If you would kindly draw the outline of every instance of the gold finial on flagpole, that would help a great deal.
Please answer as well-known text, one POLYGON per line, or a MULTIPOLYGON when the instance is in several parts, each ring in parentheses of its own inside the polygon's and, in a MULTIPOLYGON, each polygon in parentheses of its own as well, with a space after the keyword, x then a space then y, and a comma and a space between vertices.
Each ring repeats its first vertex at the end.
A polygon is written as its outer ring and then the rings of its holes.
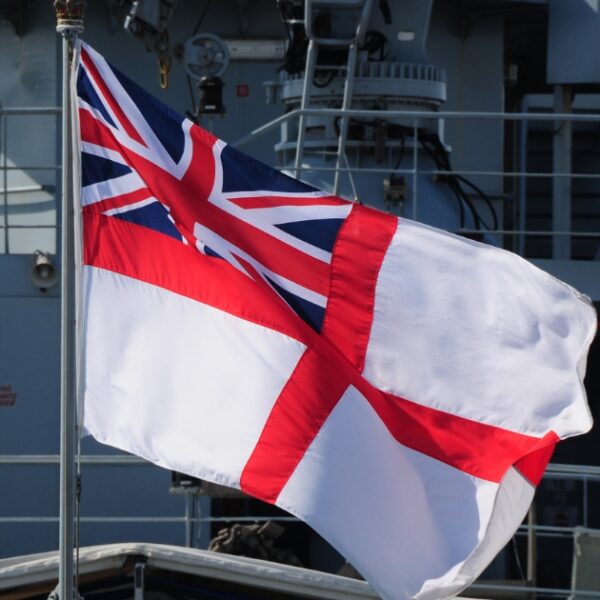
POLYGON ((84 29, 83 18, 86 2, 83 0, 55 0, 54 7, 56 12, 57 20, 56 31, 62 34, 68 32, 77 33, 81 33, 84 29))

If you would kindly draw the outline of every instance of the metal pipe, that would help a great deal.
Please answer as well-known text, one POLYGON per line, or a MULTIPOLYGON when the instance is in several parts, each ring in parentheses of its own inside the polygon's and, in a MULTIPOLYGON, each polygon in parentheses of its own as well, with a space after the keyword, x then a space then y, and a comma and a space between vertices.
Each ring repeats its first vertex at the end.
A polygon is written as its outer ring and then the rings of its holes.
POLYGON ((583 515, 582 519, 583 523, 583 526, 587 528, 588 524, 588 479, 584 476, 582 480, 583 494, 583 515))
MULTIPOLYGON (((81 517, 81 521, 90 523, 94 522, 101 523, 128 523, 160 522, 171 523, 184 523, 188 521, 192 523, 237 522, 279 521, 284 522, 296 522, 300 520, 296 517, 284 517, 249 515, 228 516, 195 517, 177 516, 148 516, 138 517, 134 516, 116 517, 89 516, 81 517)), ((517 534, 526 534, 531 528, 540 536, 572 536, 574 532, 583 530, 590 531, 600 531, 596 529, 577 527, 568 527, 533 525, 522 525, 517 529, 517 534)), ((0 523, 58 522, 59 517, 55 516, 1 516, 0 523)))
POLYGON ((192 548, 193 532, 193 521, 194 517, 192 504, 193 500, 192 494, 188 492, 184 493, 185 499, 185 547, 192 548))
MULTIPOLYGON (((6 166, 6 171, 12 171, 10 170, 21 171, 26 170, 31 171, 29 170, 46 171, 62 171, 62 166, 44 166, 22 165, 18 166, 6 166)), ((42 190, 43 188, 41 185, 40 187, 42 190)))
POLYGON ((507 230, 494 230, 468 229, 457 229, 456 233, 462 234, 469 233, 477 233, 488 232, 491 234, 513 235, 540 236, 568 236, 584 238, 595 238, 600 237, 600 232, 583 232, 561 231, 545 230, 547 231, 507 230))
POLYGON ((134 570, 134 600, 144 600, 145 594, 145 561, 141 561, 136 562, 134 570))
MULTIPOLYGON (((30 185, 28 186, 20 186, 5 188, 1 191, 6 191, 10 194, 17 193, 24 193, 45 191, 44 186, 40 185, 30 185)), ((23 170, 27 170, 27 167, 20 167, 16 169, 23 170)), ((12 170, 9 167, 8 170, 12 170)), ((61 170, 60 168, 56 170, 61 170)))
POLYGON ((418 189, 418 142, 417 144, 418 136, 418 118, 415 118, 413 124, 413 163, 412 176, 413 180, 412 191, 412 197, 413 201, 412 206, 412 219, 417 221, 417 209, 418 197, 417 193, 418 189))
POLYGON ((8 138, 7 133, 8 127, 7 118, 5 115, 2 120, 3 125, 2 132, 2 143, 3 165, 3 214, 4 238, 4 253, 9 254, 9 242, 8 219, 8 166, 7 161, 8 147, 8 138))
POLYGON ((62 128, 62 194, 61 279, 61 396, 60 481, 59 550, 60 557, 59 570, 59 596, 61 600, 72 599, 74 588, 73 551, 74 546, 75 478, 74 452, 75 446, 75 404, 74 393, 75 389, 74 356, 74 290, 73 233, 72 172, 70 74, 71 59, 75 34, 68 30, 62 32, 62 58, 63 80, 62 97, 63 105, 62 128))
MULTIPOLYGON (((351 109, 346 111, 348 116, 367 117, 416 117, 422 119, 450 119, 454 118, 471 120, 476 119, 488 120, 496 119, 520 121, 524 120, 541 121, 579 121, 600 122, 600 114, 594 113, 554 113, 540 112, 520 113, 496 111, 476 111, 472 112, 458 111, 438 111, 434 112, 422 110, 385 110, 351 109)), ((312 116, 333 114, 338 115, 342 113, 342 108, 300 108, 291 111, 274 119, 254 130, 249 135, 270 125, 276 126, 284 121, 297 117, 302 113, 312 116)), ((62 109, 58 107, 27 107, 25 108, 0 108, 0 115, 45 115, 60 114, 62 109)))
POLYGON ((60 499, 59 522, 59 579, 57 588, 60 600, 73 600, 75 591, 73 550, 75 541, 75 399, 76 384, 75 361, 75 296, 74 279, 75 271, 74 238, 73 158, 72 103, 71 96, 72 62, 78 34, 83 31, 83 3, 75 5, 68 1, 55 4, 57 19, 56 31, 62 35, 62 200, 61 223, 61 374, 60 410, 61 420, 60 447, 60 499))
MULTIPOLYGON (((553 230, 570 230, 572 218, 571 212, 572 204, 572 191, 571 178, 553 179, 552 192, 552 214, 553 230)), ((553 171, 571 173, 572 151, 572 120, 564 120, 556 124, 556 129, 553 135, 553 171)), ((572 109, 572 95, 570 86, 557 84, 554 88, 554 108, 556 112, 570 113, 572 109)), ((554 237, 553 242, 553 259, 570 260, 571 252, 571 240, 567 237, 554 237)))
MULTIPOLYGON (((527 205, 527 177, 521 174, 518 178, 517 190, 518 204, 518 221, 520 230, 525 230, 526 225, 527 205)), ((518 165, 520 173, 525 173, 527 169, 528 130, 528 122, 524 120, 519 128, 518 153, 518 165)), ((524 256, 525 250, 525 236, 520 236, 517 247, 519 256, 524 256)), ((521 107, 521 112, 526 114, 528 105, 527 96, 522 100, 521 107)))
MULTIPOLYGON (((441 111, 433 113, 428 111, 374 110, 350 109, 343 112, 350 117, 369 118, 408 119, 417 118, 442 120, 443 119, 471 119, 491 120, 496 119, 514 121, 555 121, 570 120, 574 122, 600 122, 600 115, 583 113, 564 114, 532 113, 476 112, 448 111, 441 111)), ((341 116, 342 109, 306 108, 295 109, 260 126, 233 143, 235 147, 240 147, 267 133, 283 123, 301 116, 341 116)))
MULTIPOLYGON (((301 104, 301 110, 306 109, 310 96, 316 61, 317 49, 314 41, 310 40, 308 48, 301 104)), ((303 157, 303 147, 305 136, 305 115, 301 114, 299 120, 295 162, 295 177, 299 178, 301 171, 301 165, 303 157)))
POLYGON ((586 465, 565 464, 549 463, 546 471, 546 475, 557 474, 579 474, 587 476, 590 475, 600 475, 600 466, 586 465))
MULTIPOLYGON (((568 539, 573 540, 573 531, 557 532, 548 532, 542 531, 536 533, 537 539, 559 539, 563 540, 568 539)), ((528 529, 523 530, 517 530, 514 536, 523 537, 528 537, 528 529)))
POLYGON ((309 116, 341 116, 342 112, 349 116, 364 118, 398 118, 430 120, 448 119, 483 120, 493 120, 498 119, 512 121, 528 120, 533 121, 569 121, 600 122, 600 114, 554 113, 521 113, 487 112, 440 111, 434 113, 426 111, 384 110, 354 109, 345 110, 332 108, 304 108, 283 115, 289 118, 301 114, 309 116))
MULTIPOLYGON (((569 597, 572 592, 570 589, 556 589, 541 587, 536 587, 532 588, 527 586, 519 586, 495 584, 478 583, 470 585, 469 590, 484 590, 508 592, 516 592, 533 593, 563 597, 569 597)), ((576 590, 577 598, 600 598, 600 591, 576 590)))
MULTIPOLYGON (((153 466, 152 463, 140 457, 129 455, 81 455, 81 463, 91 465, 105 465, 126 466, 130 465, 153 466)), ((0 464, 27 464, 32 465, 55 464, 59 464, 60 459, 60 455, 0 455, 0 464)))
MULTIPOLYGON (((81 523, 167 523, 184 524, 188 522, 195 523, 248 522, 252 523, 257 522, 276 521, 281 522, 297 522, 301 520, 296 517, 252 516, 233 516, 193 518, 188 519, 184 516, 180 517, 156 516, 136 517, 131 516, 119 517, 109 517, 92 516, 88 517, 81 517, 81 523)), ((60 518, 56 516, 23 516, 21 517, 0 517, 0 523, 55 523, 59 522, 60 518)))
POLYGON ((57 228, 56 225, 41 225, 29 224, 25 225, 21 224, 11 224, 10 227, 12 229, 46 229, 53 230, 57 228))
MULTIPOLYGON (((472 175, 506 177, 549 178, 595 179, 600 179, 600 174, 596 173, 543 172, 504 171, 468 170, 457 169, 452 171, 441 170, 437 169, 433 170, 420 170, 418 171, 423 175, 472 175)), ((357 166, 353 167, 340 167, 339 171, 354 171, 376 173, 389 173, 391 168, 364 167, 357 166)), ((48 171, 55 170, 60 171, 61 167, 31 167, 27 166, 17 167, 12 167, 8 166, 7 171, 35 170, 48 171)), ((320 171, 336 171, 335 167, 326 167, 310 166, 305 170, 320 171)), ((8 193, 17 193, 25 191, 44 191, 43 186, 30 190, 8 188, 8 193)), ((399 168, 394 170, 395 173, 406 174, 412 174, 414 169, 403 169, 399 168)), ((1 187, 0 191, 5 191, 1 187)), ((324 152, 321 154, 328 154, 324 152)))
POLYGON ((340 181, 340 169, 342 165, 342 161, 345 156, 348 130, 348 116, 345 114, 351 106, 353 91, 356 65, 357 49, 357 43, 350 44, 349 51, 347 69, 342 105, 342 109, 343 113, 340 120, 340 131, 338 143, 338 148, 335 174, 334 172, 333 195, 339 195, 340 181))
POLYGON ((21 108, 0 108, 0 116, 5 115, 23 115, 27 116, 38 115, 49 115, 53 114, 57 115, 62 112, 62 107, 23 107, 21 108))
MULTIPOLYGON (((486 176, 509 177, 544 178, 561 178, 584 179, 600 179, 600 174, 596 173, 543 172, 500 171, 472 170, 466 170, 458 169, 450 171, 436 169, 424 170, 420 169, 419 172, 423 175, 465 175, 486 176)), ((381 173, 390 173, 391 168, 365 167, 356 167, 349 168, 340 167, 341 172, 350 170, 360 172, 381 173)), ((304 169, 308 171, 335 171, 335 167, 329 167, 309 166, 304 169)), ((394 173, 407 174, 412 174, 414 169, 405 169, 400 168, 392 170, 394 173)), ((327 152, 321 152, 322 155, 327 155, 327 152)), ((278 168, 285 168, 285 166, 278 168)))
MULTIPOLYGON (((521 176, 531 178, 559 178, 563 177, 575 179, 600 179, 600 174, 596 173, 570 173, 536 172, 487 171, 459 170, 448 171, 444 170, 430 169, 425 170, 419 169, 420 175, 466 175, 487 176, 510 177, 517 177, 521 176)), ((355 167, 340 168, 340 171, 352 171, 368 173, 381 173, 390 174, 390 168, 364 167, 355 166, 355 167)), ((335 171, 335 167, 327 167, 311 166, 304 169, 308 171, 335 171)), ((393 169, 394 173, 405 174, 413 174, 414 169, 399 169, 393 169)), ((327 154, 323 152, 320 154, 327 154)))
MULTIPOLYGON (((587 478, 592 481, 600 479, 600 466, 549 463, 543 478, 563 478, 570 479, 587 478)), ((138 456, 124 454, 126 455, 81 455, 81 464, 122 465, 139 465, 154 466, 154 464, 138 456)), ((8 454, 0 455, 0 464, 28 464, 32 465, 41 464, 59 464, 59 455, 55 454, 24 455, 8 454)), ((554 232, 538 232, 545 235, 550 235, 554 232)), ((500 231, 500 233, 510 233, 510 231, 500 231)))
MULTIPOLYGON (((535 588, 537 581, 537 541, 535 525, 535 516, 536 512, 535 507, 535 502, 532 502, 527 515, 528 528, 527 545, 527 571, 526 576, 528 584, 530 584, 531 588, 535 588)), ((536 594, 534 591, 532 597, 535 600, 536 594)))
MULTIPOLYGON (((531 524, 522 524, 519 528, 520 531, 523 531, 531 529, 539 533, 573 533, 576 531, 581 531, 582 527, 574 526, 576 527, 561 526, 539 525, 531 524)), ((586 528, 582 528, 588 531, 593 531, 600 532, 600 530, 596 529, 586 528)))

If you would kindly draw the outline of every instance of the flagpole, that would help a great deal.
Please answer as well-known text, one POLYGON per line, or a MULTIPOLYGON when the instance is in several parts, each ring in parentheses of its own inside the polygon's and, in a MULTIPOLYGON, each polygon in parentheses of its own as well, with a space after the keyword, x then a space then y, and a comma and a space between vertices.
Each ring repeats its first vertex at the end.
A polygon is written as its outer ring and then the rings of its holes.
POLYGON ((60 445, 60 502, 59 525, 59 564, 58 599, 63 600, 74 600, 74 559, 73 555, 75 535, 75 404, 76 377, 75 368, 75 286, 74 224, 73 185, 71 70, 71 62, 78 33, 83 32, 83 12, 85 3, 80 0, 57 0, 54 4, 57 16, 56 31, 62 35, 62 185, 61 250, 62 275, 61 280, 61 379, 60 412, 61 422, 60 445))

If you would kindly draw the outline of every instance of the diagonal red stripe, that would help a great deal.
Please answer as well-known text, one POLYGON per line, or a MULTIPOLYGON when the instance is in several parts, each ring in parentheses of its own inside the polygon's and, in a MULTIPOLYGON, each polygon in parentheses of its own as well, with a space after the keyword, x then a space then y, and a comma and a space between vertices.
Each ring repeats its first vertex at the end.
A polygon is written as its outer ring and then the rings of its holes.
POLYGON ((84 242, 83 246, 84 264, 108 270, 151 284, 214 307, 244 319, 280 332, 306 344, 313 331, 299 318, 290 318, 291 309, 267 285, 257 286, 251 278, 241 273, 223 259, 205 256, 194 247, 178 241, 170 236, 124 220, 84 210, 83 215, 84 242))
POLYGON ((546 463, 540 460, 526 461, 527 465, 521 472, 532 482, 541 477, 558 437, 552 432, 541 438, 508 430, 441 411, 389 394, 381 392, 362 379, 356 387, 363 393, 395 439, 403 445, 479 478, 499 483, 509 468, 524 458, 545 448, 551 448, 546 463))
POLYGON ((310 256, 290 245, 279 240, 248 223, 230 214, 209 202, 203 202, 197 204, 196 220, 231 243, 249 254, 267 269, 323 296, 327 296, 329 289, 329 264, 310 256))
POLYGON ((82 47, 81 54, 81 60, 91 80, 93 80, 102 93, 107 103, 110 107, 120 124, 131 138, 143 145, 146 145, 137 131, 123 111, 110 90, 105 81, 100 74, 96 66, 86 50, 82 47))
POLYGON ((244 197, 228 198, 228 200, 239 207, 248 209, 263 208, 268 208, 284 206, 339 206, 347 203, 336 196, 314 197, 292 197, 278 196, 275 194, 269 196, 267 192, 264 196, 256 197, 244 197))
POLYGON ((537 486, 541 480, 546 467, 550 460, 556 445, 560 441, 558 437, 554 432, 550 432, 540 440, 538 448, 529 453, 515 463, 515 467, 532 485, 537 486))
POLYGON ((335 364, 325 361, 314 349, 308 349, 304 353, 276 402, 262 432, 259 440, 242 473, 240 484, 242 491, 268 502, 274 503, 277 497, 348 385, 347 379, 339 370, 335 364))
MULTIPOLYGON (((120 152, 127 164, 137 172, 155 197, 169 207, 179 229, 188 240, 192 237, 195 222, 199 222, 249 254, 265 267, 275 273, 323 296, 328 296, 330 265, 311 256, 224 211, 206 200, 211 190, 207 180, 211 174, 212 156, 210 162, 206 161, 206 139, 194 139, 194 160, 182 182, 177 180, 128 149, 120 146, 106 126, 84 110, 80 110, 81 140, 92 142, 120 152)), ((194 136, 202 135, 203 131, 196 127, 191 129, 194 136)))

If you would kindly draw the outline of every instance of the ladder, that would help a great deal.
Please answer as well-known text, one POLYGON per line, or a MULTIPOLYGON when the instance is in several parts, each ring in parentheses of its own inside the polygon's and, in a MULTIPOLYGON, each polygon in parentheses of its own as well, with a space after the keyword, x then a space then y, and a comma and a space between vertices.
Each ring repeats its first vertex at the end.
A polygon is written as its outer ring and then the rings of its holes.
MULTIPOLYGON (((348 125, 348 118, 343 112, 351 108, 358 46, 364 36, 370 16, 373 0, 306 0, 305 7, 305 28, 309 43, 307 52, 301 103, 300 107, 301 111, 306 110, 309 106, 319 47, 348 48, 348 59, 346 69, 347 74, 344 88, 336 164, 334 176, 333 191, 334 196, 339 193, 342 161, 346 159, 346 149, 348 125), (360 13, 356 28, 352 36, 328 37, 320 37, 314 29, 315 17, 319 11, 335 13, 360 13)), ((302 169, 303 152, 306 130, 306 115, 302 111, 299 120, 299 126, 294 167, 295 177, 299 179, 302 169)))

